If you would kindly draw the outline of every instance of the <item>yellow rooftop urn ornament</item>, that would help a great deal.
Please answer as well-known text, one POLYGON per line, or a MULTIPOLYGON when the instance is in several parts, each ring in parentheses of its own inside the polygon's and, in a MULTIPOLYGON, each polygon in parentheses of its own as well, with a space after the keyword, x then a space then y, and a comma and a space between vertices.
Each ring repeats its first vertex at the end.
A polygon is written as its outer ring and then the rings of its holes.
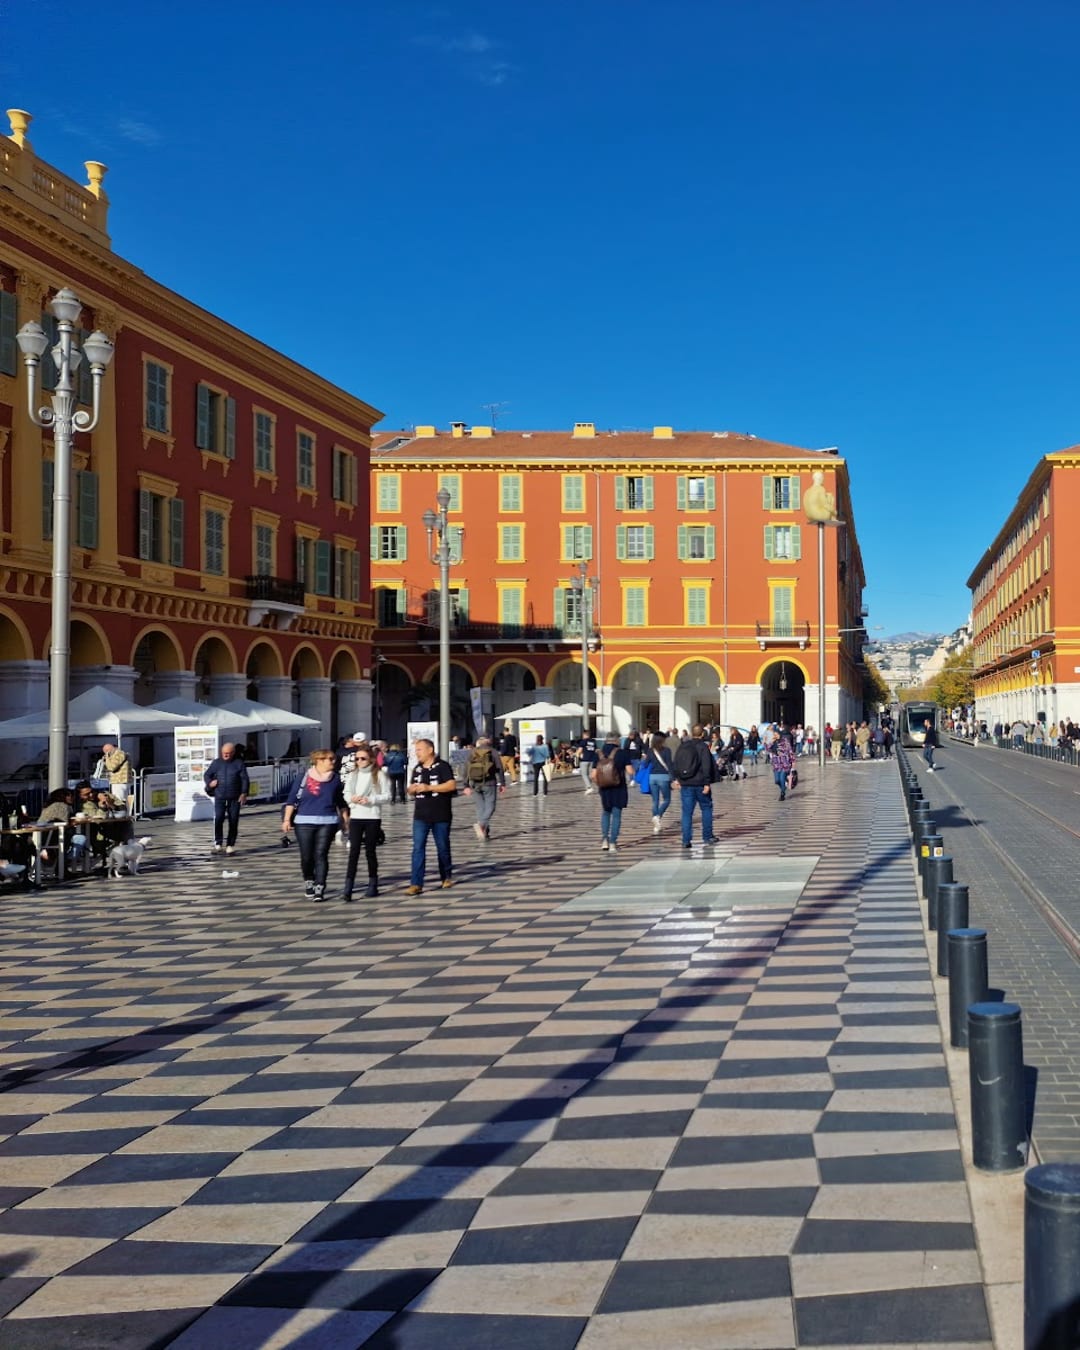
POLYGON ((824 475, 822 470, 814 470, 812 474, 812 485, 803 496, 803 505, 806 516, 810 521, 822 523, 836 520, 834 496, 824 486, 824 475))

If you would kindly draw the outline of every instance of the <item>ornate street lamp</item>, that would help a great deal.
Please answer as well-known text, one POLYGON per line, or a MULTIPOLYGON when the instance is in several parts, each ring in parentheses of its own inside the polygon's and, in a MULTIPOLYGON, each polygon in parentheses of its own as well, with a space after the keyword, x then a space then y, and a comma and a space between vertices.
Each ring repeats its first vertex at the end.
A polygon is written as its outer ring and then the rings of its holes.
POLYGON ((598 584, 598 578, 587 576, 587 564, 583 561, 579 566, 578 574, 571 578, 572 589, 579 597, 579 607, 581 630, 582 693, 581 697, 582 715, 582 736, 583 740, 589 735, 589 701, 590 697, 589 674, 589 645, 598 584))
POLYGON ((443 487, 436 494, 438 511, 426 510, 422 518, 428 541, 429 560, 439 568, 439 756, 445 760, 449 755, 450 717, 449 595, 449 568, 451 561, 451 541, 449 535, 448 510, 452 494, 443 487))

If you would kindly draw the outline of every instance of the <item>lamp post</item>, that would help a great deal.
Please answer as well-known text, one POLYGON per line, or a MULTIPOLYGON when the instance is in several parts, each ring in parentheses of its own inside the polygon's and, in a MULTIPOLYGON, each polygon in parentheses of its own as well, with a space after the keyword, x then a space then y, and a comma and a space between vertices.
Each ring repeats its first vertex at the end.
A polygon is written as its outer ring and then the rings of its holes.
POLYGON ((579 563, 578 574, 571 579, 571 587, 579 596, 582 648, 581 654, 582 666, 582 736, 583 740, 589 735, 589 646, 596 589, 598 585, 598 578, 588 576, 586 562, 579 563))
POLYGON ((443 488, 436 493, 437 511, 429 509, 423 515, 423 524, 427 535, 429 560, 439 567, 439 754, 445 761, 449 754, 450 716, 449 596, 449 573, 451 546, 449 535, 448 512, 451 496, 447 489, 443 488))
POLYGON ((376 651, 374 655, 374 686, 373 733, 376 738, 382 739, 383 721, 381 689, 381 670, 387 659, 383 653, 376 651))
POLYGON ((58 323, 59 339, 49 354, 59 372, 50 407, 35 408, 38 393, 37 370, 49 344, 45 331, 36 321, 27 322, 16 335, 27 371, 27 396, 31 419, 39 427, 52 428, 54 436, 54 480, 53 503, 49 741, 49 791, 66 786, 68 761, 71 595, 71 496, 73 432, 92 432, 99 420, 102 379, 114 353, 113 342, 98 330, 83 339, 81 350, 74 334, 83 306, 72 290, 64 286, 48 304, 58 323), (92 376, 92 411, 77 410, 76 374, 82 359, 88 360, 92 376))

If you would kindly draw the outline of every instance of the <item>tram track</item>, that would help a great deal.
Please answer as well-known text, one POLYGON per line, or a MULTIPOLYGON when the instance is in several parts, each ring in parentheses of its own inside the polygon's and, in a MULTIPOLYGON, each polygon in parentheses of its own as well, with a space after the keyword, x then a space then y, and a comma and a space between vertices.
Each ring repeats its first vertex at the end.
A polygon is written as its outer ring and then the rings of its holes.
MULTIPOLYGON (((1050 899, 1028 876, 999 844, 990 830, 975 817, 967 805, 958 799, 950 785, 947 790, 953 799, 951 803, 965 818, 1023 892, 1075 961, 1080 962, 1080 935, 1050 899)), ((1075 839, 1080 841, 1080 831, 974 767, 969 761, 965 760, 964 768, 988 787, 1018 803, 1025 811, 1037 816, 1075 839)))

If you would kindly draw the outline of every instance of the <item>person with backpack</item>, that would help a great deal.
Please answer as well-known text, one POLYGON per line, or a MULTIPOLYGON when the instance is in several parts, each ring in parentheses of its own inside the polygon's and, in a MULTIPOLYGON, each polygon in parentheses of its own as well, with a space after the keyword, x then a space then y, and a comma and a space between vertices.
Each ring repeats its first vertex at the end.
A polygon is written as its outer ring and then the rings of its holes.
POLYGON ((617 840, 620 832, 622 811, 628 804, 628 776, 632 779, 636 759, 628 748, 620 746, 616 737, 608 737, 599 753, 599 757, 592 770, 592 778, 600 793, 601 803, 601 850, 617 853, 617 840))
POLYGON ((478 838, 485 842, 490 838, 490 823, 496 808, 498 797, 505 790, 506 782, 504 765, 501 756, 495 752, 490 737, 479 736, 467 762, 463 795, 475 797, 477 819, 473 827, 478 838))
POLYGON ((673 766, 681 794, 681 828, 683 849, 692 847, 693 817, 696 806, 700 812, 703 844, 710 845, 720 843, 713 833, 713 815, 712 784, 718 780, 718 770, 705 737, 704 727, 700 724, 694 724, 691 737, 681 743, 675 754, 673 766))
POLYGON ((405 789, 405 780, 407 768, 407 755, 399 743, 395 742, 387 749, 383 766, 388 776, 390 785, 390 804, 405 803, 406 796, 405 789))
POLYGON ((532 767, 533 780, 533 795, 536 796, 542 782, 544 797, 548 792, 548 780, 545 770, 547 764, 551 757, 550 747, 545 743, 544 735, 537 735, 535 744, 529 747, 525 752, 532 767))

